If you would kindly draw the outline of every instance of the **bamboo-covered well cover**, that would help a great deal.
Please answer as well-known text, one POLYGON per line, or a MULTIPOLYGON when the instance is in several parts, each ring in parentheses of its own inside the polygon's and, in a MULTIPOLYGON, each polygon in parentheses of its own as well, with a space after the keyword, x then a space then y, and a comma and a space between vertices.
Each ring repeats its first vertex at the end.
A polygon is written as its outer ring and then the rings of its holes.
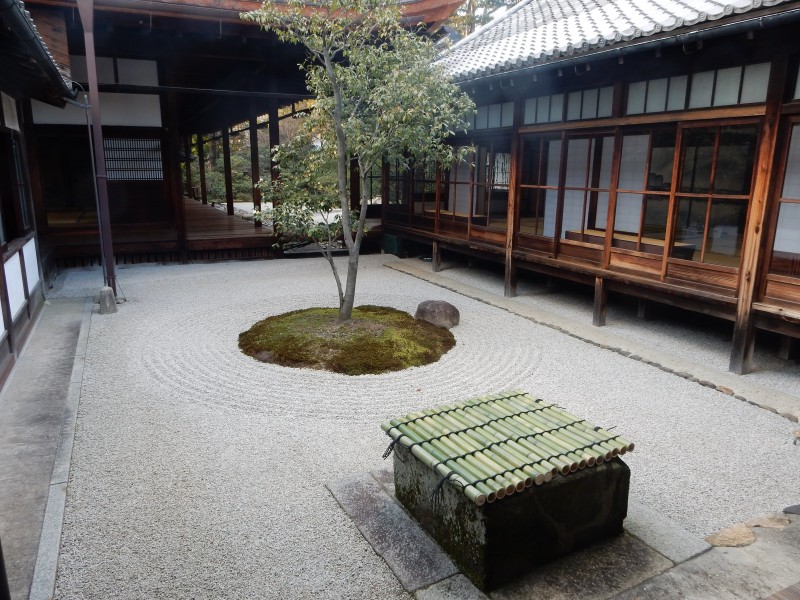
POLYGON ((546 483, 558 474, 567 475, 580 469, 597 465, 633 450, 634 444, 556 406, 521 391, 509 391, 413 413, 384 422, 382 427, 393 440, 387 455, 396 443, 408 448, 412 454, 447 481, 461 488, 466 496, 478 505, 497 500, 531 486, 546 483))

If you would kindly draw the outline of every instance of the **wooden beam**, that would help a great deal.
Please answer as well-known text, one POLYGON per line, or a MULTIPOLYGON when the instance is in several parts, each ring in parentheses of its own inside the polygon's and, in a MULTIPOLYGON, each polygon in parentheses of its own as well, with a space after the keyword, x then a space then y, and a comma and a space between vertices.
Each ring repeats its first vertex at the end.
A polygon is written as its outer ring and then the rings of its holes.
POLYGON ((228 215, 234 215, 233 193, 230 154, 230 143, 229 132, 226 126, 223 130, 223 158, 224 168, 225 188, 227 208, 228 215))
POLYGON ((774 188, 775 161, 773 160, 780 120, 783 92, 787 71, 787 56, 779 56, 773 61, 767 93, 766 113, 762 123, 762 130, 757 159, 752 200, 749 212, 742 254, 742 263, 739 278, 737 311, 729 367, 730 371, 739 374, 745 374, 751 370, 755 336, 752 318, 752 307, 754 300, 754 291, 758 285, 758 268, 764 253, 762 241, 768 202, 774 188))
POLYGON ((607 296, 608 294, 604 278, 600 277, 596 277, 595 280, 594 298, 593 311, 593 325, 599 327, 605 326, 606 322, 607 302, 607 296))

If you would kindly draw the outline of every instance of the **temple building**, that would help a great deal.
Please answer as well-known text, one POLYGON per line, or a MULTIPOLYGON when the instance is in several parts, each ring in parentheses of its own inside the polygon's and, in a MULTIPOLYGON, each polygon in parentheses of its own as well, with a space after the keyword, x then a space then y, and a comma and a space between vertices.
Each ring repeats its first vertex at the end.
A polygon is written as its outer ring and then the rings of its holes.
POLYGON ((697 311, 735 322, 729 370, 742 374, 750 369, 756 329, 783 334, 785 353, 800 334, 800 50, 797 39, 800 5, 797 1, 624 0, 526 0, 450 48, 438 62, 475 99, 477 110, 467 134, 459 134, 452 143, 473 148, 468 160, 446 169, 424 163, 408 173, 388 164, 383 174, 383 217, 386 234, 432 245, 434 269, 443 250, 487 258, 505 265, 505 295, 515 295, 518 271, 525 270, 590 285, 594 288, 594 325, 604 325, 608 291, 697 311))
POLYGON ((59 70, 55 57, 48 48, 29 14, 18 0, 1 0, 0 5, 0 120, 0 245, 2 249, 3 267, 0 271, 0 302, 3 329, 0 335, 0 385, 5 381, 31 330, 44 302, 42 272, 34 218, 30 178, 26 152, 28 124, 25 109, 32 100, 52 108, 65 106, 65 98, 71 97, 71 87, 64 73, 59 70))

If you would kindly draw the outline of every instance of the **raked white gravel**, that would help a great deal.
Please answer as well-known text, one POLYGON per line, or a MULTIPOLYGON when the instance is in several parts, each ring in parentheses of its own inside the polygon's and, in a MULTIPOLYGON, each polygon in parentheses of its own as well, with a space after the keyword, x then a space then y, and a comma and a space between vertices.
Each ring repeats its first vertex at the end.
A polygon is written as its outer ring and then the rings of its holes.
MULTIPOLYGON (((390 256, 366 256, 361 259, 357 304, 383 304, 412 312, 422 299, 444 299, 459 307, 462 322, 453 330, 458 345, 435 364, 398 373, 355 377, 263 364, 239 352, 237 335, 259 319, 293 309, 336 304, 334 282, 322 259, 284 260, 119 268, 119 280, 127 301, 116 314, 92 316, 67 501, 56 594, 61 599, 102 598, 406 598, 404 590, 325 489, 324 482, 384 467, 381 454, 389 441, 378 425, 387 417, 503 389, 522 388, 622 434, 638 445, 626 459, 632 470, 631 498, 663 513, 700 537, 726 526, 800 502, 800 446, 791 445, 792 422, 686 380, 384 267, 390 256)), ((89 295, 100 287, 98 269, 68 271, 58 279, 53 296, 89 295)))

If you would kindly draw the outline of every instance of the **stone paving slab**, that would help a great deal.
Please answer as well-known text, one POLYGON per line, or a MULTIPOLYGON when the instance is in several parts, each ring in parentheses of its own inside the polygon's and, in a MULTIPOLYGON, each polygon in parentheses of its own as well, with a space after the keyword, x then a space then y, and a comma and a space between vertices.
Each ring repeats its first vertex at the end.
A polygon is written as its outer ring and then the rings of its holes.
POLYGON ((75 353, 87 303, 82 299, 47 301, 0 397, 0 532, 12 598, 28 598, 32 584, 46 505, 51 492, 50 487, 65 410, 65 403, 72 378, 75 353))
POLYGON ((412 592, 429 586, 454 575, 458 572, 450 559, 438 546, 385 491, 370 475, 362 475, 327 483, 328 489, 378 555, 382 557, 406 590, 412 592))
POLYGON ((688 532, 670 519, 640 503, 630 502, 628 508, 628 515, 623 525, 627 531, 642 540, 648 545, 677 564, 685 561, 712 548, 709 544, 695 534, 688 532))
POLYGON ((797 582, 800 577, 800 520, 796 520, 784 529, 753 528, 758 540, 749 546, 738 548, 715 548, 617 596, 618 600, 637 600, 643 598, 650 600, 670 600, 677 598, 712 599, 716 600, 764 598, 797 582))
POLYGON ((611 597, 655 576, 672 567, 673 563, 633 536, 623 534, 617 537, 586 548, 540 568, 512 583, 491 593, 490 598, 498 600, 597 600, 611 597))
POLYGON ((433 585, 423 590, 418 591, 415 595, 416 600, 487 600, 487 596, 479 590, 462 574, 458 574, 433 585))

